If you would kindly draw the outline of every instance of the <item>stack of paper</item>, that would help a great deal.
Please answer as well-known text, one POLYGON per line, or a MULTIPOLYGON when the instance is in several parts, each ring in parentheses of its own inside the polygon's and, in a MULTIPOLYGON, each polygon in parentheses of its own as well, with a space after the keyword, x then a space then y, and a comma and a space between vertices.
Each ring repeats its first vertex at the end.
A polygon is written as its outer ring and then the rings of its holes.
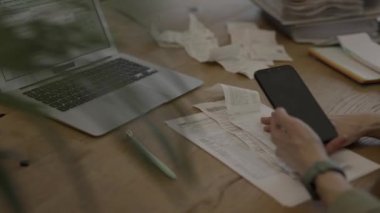
MULTIPOLYGON (((225 96, 225 100, 214 102, 201 103, 194 106, 203 112, 201 113, 168 121, 167 124, 176 131, 224 163, 247 180, 285 206, 294 206, 310 199, 309 195, 297 176, 275 155, 275 145, 271 142, 269 134, 263 131, 260 119, 263 116, 269 116, 272 110, 261 103, 258 93, 256 91, 224 85, 221 88, 225 96)), ((379 165, 360 156, 348 150, 343 150, 333 155, 331 158, 344 168, 348 180, 353 180, 371 172, 379 168, 379 165)))
POLYGON ((363 8, 364 0, 343 0, 345 1, 339 0, 305 0, 301 1, 297 0, 286 0, 281 2, 283 2, 284 6, 282 9, 284 16, 288 17, 309 18, 319 16, 324 16, 328 15, 333 16, 346 15, 357 15, 363 12, 363 8))
POLYGON ((188 30, 183 32, 173 31, 167 31, 161 32, 157 29, 153 27, 151 31, 152 36, 161 47, 183 47, 190 56, 200 62, 217 62, 223 66, 226 71, 234 73, 240 73, 251 79, 254 77, 254 73, 258 70, 267 68, 273 65, 273 61, 290 61, 292 60, 285 50, 284 46, 277 44, 274 31, 263 30, 258 28, 254 23, 246 22, 231 22, 227 23, 227 29, 231 39, 231 44, 224 46, 219 46, 216 36, 204 24, 199 21, 195 15, 190 14, 189 21, 190 19, 188 30))
POLYGON ((269 19, 274 25, 287 34, 297 42, 305 42, 323 45, 334 44, 338 42, 336 38, 337 35, 365 32, 369 34, 374 38, 379 37, 379 30, 377 18, 380 14, 380 0, 347 0, 343 1, 339 0, 306 0, 302 1, 294 0, 251 0, 264 10, 269 19))

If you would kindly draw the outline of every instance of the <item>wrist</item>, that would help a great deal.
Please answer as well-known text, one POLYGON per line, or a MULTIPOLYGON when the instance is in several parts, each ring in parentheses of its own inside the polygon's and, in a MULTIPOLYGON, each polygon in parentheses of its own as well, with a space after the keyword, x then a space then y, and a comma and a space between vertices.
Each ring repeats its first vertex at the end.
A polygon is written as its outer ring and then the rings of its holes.
POLYGON ((365 127, 362 132, 363 132, 362 136, 366 136, 371 137, 380 138, 380 115, 376 114, 372 114, 368 116, 368 123, 365 127))
POLYGON ((380 122, 376 122, 378 123, 374 123, 369 127, 367 128, 364 136, 372 137, 376 138, 380 138, 380 122))
POLYGON ((315 183, 316 187, 316 191, 320 197, 323 202, 328 205, 334 202, 340 195, 348 190, 350 190, 352 187, 342 174, 338 172, 332 170, 321 174, 316 177, 315 183))
POLYGON ((325 193, 320 194, 320 192, 325 192, 324 181, 320 182, 322 181, 317 181, 321 179, 320 176, 324 180, 325 178, 322 177, 328 177, 332 176, 329 174, 334 174, 333 177, 337 175, 334 173, 340 174, 340 176, 344 181, 345 179, 345 175, 343 170, 333 162, 328 159, 327 160, 321 161, 317 161, 304 173, 302 177, 302 181, 307 190, 310 194, 313 200, 319 200, 321 197, 323 201, 324 199, 325 193), (317 184, 322 184, 322 189, 324 190, 318 190, 320 186, 317 184))

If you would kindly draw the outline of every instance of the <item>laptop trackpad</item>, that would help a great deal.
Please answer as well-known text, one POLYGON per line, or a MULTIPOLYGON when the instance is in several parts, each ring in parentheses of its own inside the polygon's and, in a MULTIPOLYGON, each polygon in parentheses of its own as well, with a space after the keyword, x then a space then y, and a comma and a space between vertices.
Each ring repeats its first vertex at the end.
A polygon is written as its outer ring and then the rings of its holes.
POLYGON ((152 109, 157 106, 169 101, 165 96, 143 85, 139 82, 137 82, 115 92, 111 93, 89 102, 71 110, 64 114, 64 117, 59 116, 61 120, 70 125, 75 126, 92 135, 100 135, 105 133, 111 129, 127 122, 152 109))

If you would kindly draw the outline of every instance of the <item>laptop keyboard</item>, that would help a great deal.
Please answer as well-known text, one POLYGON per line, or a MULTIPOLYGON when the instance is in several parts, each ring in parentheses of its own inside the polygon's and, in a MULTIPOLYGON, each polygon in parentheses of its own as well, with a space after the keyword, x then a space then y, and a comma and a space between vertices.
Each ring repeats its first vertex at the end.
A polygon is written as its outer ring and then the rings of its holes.
POLYGON ((99 66, 74 74, 62 79, 49 83, 37 88, 24 92, 24 94, 61 111, 66 111, 70 109, 99 97, 148 76, 156 72, 158 72, 142 65, 123 59, 115 59, 115 60, 102 64, 99 66))

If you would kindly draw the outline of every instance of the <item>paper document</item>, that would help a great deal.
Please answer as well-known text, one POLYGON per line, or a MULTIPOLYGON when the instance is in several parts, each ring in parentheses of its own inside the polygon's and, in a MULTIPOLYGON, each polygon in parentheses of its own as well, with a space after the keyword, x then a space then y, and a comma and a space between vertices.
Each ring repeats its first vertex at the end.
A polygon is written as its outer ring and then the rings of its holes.
POLYGON ((248 22, 227 22, 227 29, 230 35, 232 45, 235 45, 241 48, 242 56, 246 57, 254 61, 259 61, 263 60, 272 61, 292 61, 291 57, 287 53, 284 47, 277 44, 275 31, 264 30, 260 29, 252 23, 248 22))
POLYGON ((267 68, 272 65, 274 65, 273 61, 268 59, 253 60, 249 58, 249 53, 242 48, 237 45, 229 45, 213 49, 210 56, 210 61, 216 61, 223 66, 224 69, 229 72, 242 74, 246 76, 250 79, 254 79, 254 73, 258 70, 267 68))
POLYGON ((189 16, 189 27, 187 31, 183 32, 169 31, 159 32, 157 28, 152 27, 151 34, 153 37, 161 47, 184 47, 188 54, 192 57, 200 62, 206 62, 210 60, 210 56, 211 50, 218 47, 218 42, 214 34, 199 21, 195 15, 191 14, 189 16))
MULTIPOLYGON (((299 204, 310 199, 310 196, 300 181, 283 169, 281 165, 274 165, 272 159, 275 158, 274 151, 269 147, 273 147, 268 136, 262 136, 268 138, 263 141, 253 136, 246 138, 243 144, 241 139, 225 130, 214 120, 203 113, 199 113, 190 116, 167 121, 167 124, 176 131, 214 156, 246 179, 257 187, 265 192, 283 205, 291 207, 299 204), (245 143, 250 144, 249 149, 245 143), (266 147, 264 152, 261 147, 266 147), (268 153, 269 149, 272 152, 268 153)), ((379 168, 379 165, 372 162, 348 150, 343 150, 331 156, 333 160, 342 165, 346 165, 344 168, 349 181, 369 173, 379 168)), ((263 106, 263 115, 267 116, 270 111, 267 107, 263 106)), ((262 127, 259 129, 254 129, 253 132, 262 131, 262 127)), ((257 119, 250 122, 259 122, 257 119)), ((258 119, 260 116, 252 116, 258 119)))
POLYGON ((266 30, 259 29, 254 23, 248 22, 227 22, 227 30, 231 38, 231 44, 220 47, 216 37, 204 24, 199 21, 195 15, 189 14, 189 26, 187 30, 183 32, 169 31, 160 32, 157 28, 152 27, 151 34, 158 44, 162 47, 183 47, 190 56, 200 62, 217 62, 222 65, 225 70, 232 73, 239 73, 244 75, 251 79, 254 79, 254 73, 258 70, 267 68, 273 65, 273 61, 290 61, 292 60, 282 45, 278 45, 276 39, 275 32, 266 30))
POLYGON ((285 1, 281 0, 252 0, 256 3, 266 12, 278 20, 284 25, 292 25, 309 23, 314 22, 319 22, 323 21, 332 20, 344 17, 349 17, 361 15, 364 13, 364 15, 371 15, 373 8, 368 12, 364 10, 363 0, 293 0, 289 0, 285 1))
POLYGON ((364 33, 358 33, 360 34, 355 34, 338 36, 338 39, 343 49, 347 52, 354 58, 363 64, 367 66, 380 73, 380 45, 371 40, 368 34, 364 33))
MULTIPOLYGON (((263 127, 259 119, 264 116, 270 116, 272 109, 260 103, 256 103, 259 107, 257 111, 248 111, 245 113, 229 114, 225 99, 220 101, 202 103, 194 105, 203 112, 199 113, 193 115, 172 120, 166 122, 170 127, 224 163, 247 180, 285 206, 294 206, 310 199, 310 196, 298 178, 275 154, 276 146, 270 141, 270 135, 263 131, 263 127)), ((342 150, 333 155, 332 158, 337 164, 342 165, 347 177, 350 181, 369 173, 379 168, 379 165, 360 156, 348 150, 342 150)), ((241 99, 251 100, 250 95, 244 95, 246 89, 235 90, 244 94, 236 94, 241 99)), ((233 103, 238 105, 240 102, 243 106, 250 101, 238 100, 233 103)), ((231 86, 223 85, 227 88, 231 86)))
POLYGON ((240 114, 260 111, 260 105, 261 105, 259 93, 256 91, 227 85, 221 84, 224 93, 226 108, 227 106, 227 112, 230 114, 240 114))

